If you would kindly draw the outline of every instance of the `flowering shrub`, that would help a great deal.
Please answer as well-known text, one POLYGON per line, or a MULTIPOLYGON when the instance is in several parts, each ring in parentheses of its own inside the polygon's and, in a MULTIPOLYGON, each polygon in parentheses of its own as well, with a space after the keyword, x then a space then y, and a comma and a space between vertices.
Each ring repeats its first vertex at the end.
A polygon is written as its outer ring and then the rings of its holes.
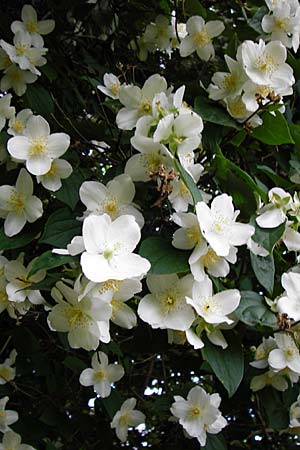
POLYGON ((300 416, 299 378, 300 374, 300 198, 300 119, 298 110, 300 69, 297 57, 300 35, 300 5, 298 0, 215 2, 207 0, 113 1, 77 0, 54 3, 50 0, 31 4, 8 1, 0 43, 0 317, 0 450, 148 448, 226 450, 294 449, 299 444, 300 416))

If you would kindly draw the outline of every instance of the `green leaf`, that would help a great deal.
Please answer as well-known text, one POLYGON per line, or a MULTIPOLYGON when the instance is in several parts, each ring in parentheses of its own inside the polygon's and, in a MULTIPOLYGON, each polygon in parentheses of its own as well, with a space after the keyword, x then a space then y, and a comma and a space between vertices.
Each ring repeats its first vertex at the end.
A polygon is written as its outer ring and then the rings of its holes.
POLYGON ((123 400, 122 396, 118 390, 116 389, 112 389, 110 396, 108 398, 104 398, 100 400, 111 419, 112 419, 115 414, 120 408, 123 402, 123 400))
POLYGON ((272 294, 274 285, 275 267, 273 255, 271 254, 265 257, 260 257, 262 256, 255 255, 251 252, 250 254, 251 264, 256 277, 259 282, 267 291, 271 296, 272 294))
POLYGON ((187 171, 181 166, 180 162, 175 159, 174 158, 175 167, 178 172, 179 172, 180 176, 181 179, 189 190, 193 198, 194 204, 195 205, 199 202, 203 201, 203 199, 200 191, 193 179, 187 171))
POLYGON ((44 232, 39 241, 40 243, 44 243, 52 245, 59 248, 65 248, 67 244, 69 244, 73 237, 81 233, 81 223, 77 221, 72 213, 68 208, 63 208, 65 209, 60 209, 51 214, 46 223, 45 227, 44 232))
POLYGON ((146 238, 142 243, 139 250, 139 254, 143 257, 147 258, 151 264, 150 273, 159 275, 162 274, 169 274, 185 272, 189 271, 188 259, 191 252, 175 249, 171 244, 171 243, 160 237, 154 237, 146 238))
POLYGON ((247 325, 252 326, 264 326, 272 328, 276 327, 277 321, 275 314, 270 311, 270 309, 264 300, 262 296, 252 291, 241 291, 241 300, 239 306, 234 313, 238 319, 247 325))
POLYGON ((253 137, 266 144, 273 145, 279 145, 284 144, 295 143, 292 137, 287 123, 282 113, 276 110, 275 115, 268 112, 262 115, 263 120, 263 124, 252 131, 251 134, 253 137))
POLYGON ((90 170, 84 169, 79 168, 74 170, 72 174, 66 179, 62 181, 62 187, 57 191, 55 193, 56 198, 67 205, 73 210, 78 202, 79 200, 79 189, 82 183, 88 178, 90 174, 90 170))
POLYGON ((270 167, 263 165, 257 165, 257 167, 256 167, 258 171, 264 173, 267 177, 273 181, 276 186, 279 186, 283 188, 288 189, 291 187, 291 183, 287 180, 279 175, 270 167))
POLYGON ((43 280, 37 283, 32 284, 30 287, 31 290, 38 290, 51 291, 51 290, 56 283, 56 282, 60 281, 62 277, 62 273, 60 272, 55 272, 57 273, 52 273, 47 275, 43 280))
POLYGON ((200 96, 195 98, 194 108, 197 113, 201 116, 204 121, 210 122, 221 125, 237 129, 241 129, 241 126, 232 118, 229 115, 223 108, 219 106, 215 103, 211 102, 204 97, 200 96))
POLYGON ((0 230, 0 249, 4 251, 5 250, 10 250, 15 249, 26 246, 28 244, 32 242, 37 236, 39 232, 36 227, 35 227, 31 225, 31 230, 30 228, 26 230, 26 229, 16 236, 10 238, 5 235, 3 226, 0 230))
POLYGON ((248 25, 258 33, 261 34, 263 34, 263 32, 261 24, 263 16, 267 14, 268 12, 268 8, 267 10, 266 6, 263 6, 257 10, 253 17, 249 20, 248 21, 248 25))
POLYGON ((72 256, 55 254, 50 250, 44 253, 35 259, 33 262, 30 272, 28 276, 32 276, 33 275, 37 272, 42 269, 46 269, 47 270, 57 267, 59 267, 70 262, 74 261, 74 258, 72 256))
POLYGON ((201 16, 205 19, 207 17, 207 13, 206 10, 201 4, 199 0, 186 0, 184 6, 185 13, 190 16, 196 15, 200 15, 201 16))
POLYGON ((238 388, 242 380, 244 372, 244 360, 242 347, 237 335, 232 332, 228 332, 226 335, 226 340, 228 343, 228 347, 224 350, 219 347, 214 345, 206 339, 205 342, 205 346, 203 350, 204 356, 210 365, 216 376, 224 386, 231 398, 238 388))
POLYGON ((32 109, 35 114, 39 114, 46 117, 51 115, 54 111, 54 103, 52 98, 50 94, 44 87, 36 85, 28 85, 25 96, 28 107, 32 109))
POLYGON ((259 396, 267 418, 268 426, 273 428, 276 430, 282 430, 288 427, 289 421, 289 415, 288 408, 285 407, 283 399, 284 393, 279 392, 272 388, 267 388, 260 392, 259 396))
POLYGON ((76 373, 80 373, 81 372, 86 368, 86 364, 80 359, 74 356, 66 356, 66 357, 63 362, 64 365, 76 373))
POLYGON ((285 230, 285 223, 282 224, 275 228, 262 228, 257 225, 255 218, 253 215, 250 222, 255 228, 255 234, 251 237, 254 241, 262 246, 270 253, 272 252, 275 245, 281 238, 285 230))
POLYGON ((221 434, 215 435, 208 433, 207 435, 207 439, 206 444, 204 447, 200 447, 204 450, 227 450, 228 447, 224 438, 221 434))

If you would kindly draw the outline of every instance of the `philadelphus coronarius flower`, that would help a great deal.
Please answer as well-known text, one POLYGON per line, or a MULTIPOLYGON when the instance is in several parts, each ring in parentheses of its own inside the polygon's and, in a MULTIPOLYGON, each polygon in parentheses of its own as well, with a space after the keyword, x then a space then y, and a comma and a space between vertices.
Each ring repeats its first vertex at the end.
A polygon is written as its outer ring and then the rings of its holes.
POLYGON ((4 185, 0 187, 0 217, 5 219, 4 226, 4 231, 7 236, 11 237, 19 233, 23 228, 27 222, 33 223, 43 215, 43 206, 41 200, 37 197, 33 195, 33 184, 32 179, 25 169, 21 169, 15 186, 4 185))
POLYGON ((15 367, 11 367, 15 364, 17 354, 16 350, 12 350, 10 353, 9 357, 5 359, 5 361, 1 364, 0 365, 0 385, 3 385, 10 381, 11 381, 15 378, 16 372, 16 371, 15 367))
POLYGON ((221 414, 220 410, 218 409, 221 402, 221 398, 219 394, 208 394, 204 389, 199 386, 194 386, 189 392, 186 400, 180 396, 174 396, 175 402, 172 404, 171 409, 172 414, 178 419, 180 424, 188 434, 189 436, 197 438, 201 446, 205 446, 207 437, 207 433, 216 434, 220 432, 227 424, 226 419, 221 414))
POLYGON ((11 94, 7 94, 0 98, 0 131, 4 128, 6 121, 6 119, 10 119, 14 116, 15 112, 15 108, 11 106, 10 105, 12 97, 12 95, 11 94))
POLYGON ((0 89, 3 91, 8 91, 9 89, 13 89, 17 96, 22 96, 25 92, 28 84, 34 83, 38 79, 37 75, 27 70, 25 71, 21 69, 15 64, 11 64, 7 69, 5 73, 0 82, 0 89))
POLYGON ((256 392, 262 389, 263 389, 267 386, 271 386, 275 389, 282 392, 288 389, 289 385, 287 380, 284 375, 279 372, 275 372, 271 370, 269 370, 263 374, 259 375, 253 377, 250 384, 250 389, 254 392, 256 392))
POLYGON ((108 397, 111 392, 111 384, 112 384, 120 380, 124 375, 124 368, 119 364, 109 364, 107 355, 103 352, 98 352, 93 355, 91 362, 92 368, 88 368, 84 370, 81 374, 79 379, 80 383, 84 386, 93 386, 95 392, 96 392, 103 398, 108 397))
POLYGON ((231 289, 220 292, 216 294, 213 294, 213 289, 212 282, 207 275, 201 282, 194 281, 193 285, 192 296, 188 296, 186 299, 187 303, 194 307, 197 312, 207 323, 215 324, 226 323, 231 325, 234 321, 227 316, 236 310, 239 304, 241 296, 239 291, 236 289, 231 289))
POLYGON ((97 88, 102 92, 109 97, 114 99, 118 99, 119 97, 119 93, 121 86, 121 84, 119 80, 114 74, 110 73, 105 73, 103 79, 104 83, 104 87, 103 85, 98 85, 97 88))
POLYGON ((157 74, 154 74, 147 79, 141 90, 138 86, 128 85, 122 85, 119 92, 119 100, 125 106, 117 113, 116 122, 119 128, 125 130, 130 130, 134 128, 139 118, 145 115, 151 115, 152 111, 152 101, 155 95, 156 94, 167 90, 167 83, 164 77, 157 74))
POLYGON ((250 361, 250 365, 256 368, 261 369, 268 367, 268 359, 269 353, 277 347, 276 341, 273 337, 265 338, 263 336, 262 343, 257 348, 255 352, 255 360, 251 362, 250 361))
POLYGON ((187 57, 195 51, 200 59, 207 61, 214 57, 215 53, 212 41, 213 38, 219 36, 223 32, 225 28, 224 24, 220 21, 211 21, 206 23, 202 17, 198 16, 190 17, 186 24, 186 30, 188 34, 181 42, 179 48, 181 57, 187 57))
POLYGON ((9 431, 4 434, 2 439, 2 443, 0 443, 0 450, 35 450, 31 445, 23 444, 20 442, 22 441, 21 436, 13 431, 9 431))
POLYGON ((46 270, 41 270, 30 276, 30 271, 34 262, 34 258, 26 268, 23 264, 24 256, 22 253, 17 260, 7 262, 5 266, 5 276, 8 281, 6 288, 9 302, 10 301, 18 303, 23 302, 27 299, 33 304, 35 305, 44 303, 44 299, 39 290, 29 289, 33 284, 42 281, 46 275, 46 270))
POLYGON ((206 240, 218 256, 228 256, 232 250, 233 247, 246 244, 249 238, 254 234, 255 230, 253 226, 236 222, 239 211, 234 211, 234 207, 232 202, 232 198, 226 194, 221 194, 213 199, 210 209, 204 202, 198 202, 196 206, 196 211, 201 231, 206 240))
POLYGON ((61 159, 54 159, 51 164, 50 170, 43 175, 37 176, 37 182, 42 184, 44 188, 54 192, 58 190, 63 186, 61 180, 68 178, 71 174, 73 170, 72 166, 68 161, 61 159))
POLYGON ((116 434, 120 441, 124 442, 127 440, 128 432, 128 427, 135 427, 145 422, 145 415, 141 411, 134 409, 136 405, 136 398, 128 398, 122 405, 119 411, 115 414, 111 423, 111 428, 115 428, 116 434))
POLYGON ((82 298, 84 287, 78 277, 73 288, 60 281, 56 283, 56 287, 52 288, 51 295, 58 304, 54 306, 48 316, 48 322, 51 329, 61 332, 68 332, 68 339, 69 343, 72 348, 82 348, 89 351, 97 348, 100 340, 106 343, 110 341, 109 328, 109 320, 111 313, 111 308, 109 304, 99 299, 93 292, 88 293, 82 298))
POLYGON ((270 190, 268 194, 269 199, 270 203, 266 205, 259 211, 259 216, 255 219, 258 225, 263 228, 274 228, 286 221, 287 215, 287 211, 291 208, 292 200, 291 195, 280 188, 275 187, 270 190))
POLYGON ((168 328, 175 330, 184 331, 189 329, 195 318, 193 308, 187 304, 186 297, 191 295, 192 285, 193 279, 191 275, 187 275, 181 278, 176 274, 170 275, 151 275, 147 277, 147 283, 150 293, 143 297, 140 302, 138 308, 138 314, 142 320, 150 324, 152 328, 159 328, 163 329, 168 328))
POLYGON ((281 278, 281 283, 285 291, 283 295, 277 302, 277 309, 280 313, 284 313, 288 315, 288 317, 293 319, 296 321, 300 320, 300 273, 288 272, 290 273, 284 273, 281 278))
POLYGON ((8 123, 9 127, 7 131, 7 133, 13 136, 18 136, 23 135, 26 128, 26 125, 28 120, 33 114, 31 110, 29 109, 23 109, 16 115, 11 118, 8 123))
POLYGON ((268 361, 271 368, 275 371, 279 371, 287 368, 296 373, 300 374, 300 356, 299 351, 292 336, 286 333, 276 333, 274 337, 278 348, 272 350, 269 354, 268 361))
POLYGON ((81 257, 81 264, 83 272, 88 279, 95 282, 103 282, 111 279, 122 280, 127 278, 138 277, 146 274, 150 268, 150 263, 144 258, 136 254, 132 253, 141 238, 140 228, 132 215, 122 215, 113 221, 106 213, 101 216, 91 215, 84 220, 83 227, 83 238, 85 250, 81 257))
POLYGON ((21 161, 26 161, 26 167, 29 172, 35 175, 44 175, 51 170, 51 165, 54 159, 58 158, 64 154, 70 145, 70 137, 65 133, 56 133, 50 134, 50 128, 48 123, 42 116, 33 116, 29 118, 26 127, 26 131, 24 136, 16 136, 10 139, 7 144, 8 152, 15 158, 21 161))
POLYGON ((229 70, 229 72, 217 72, 213 75, 212 79, 212 83, 208 86, 207 90, 209 94, 209 98, 216 100, 222 100, 229 96, 233 96, 241 94, 243 86, 247 78, 245 73, 241 62, 233 59, 227 55, 224 56, 225 60, 229 70))
POLYGON ((106 186, 101 183, 94 181, 87 181, 82 184, 79 191, 80 199, 87 209, 84 215, 86 216, 91 214, 100 215, 107 213, 113 220, 122 215, 126 214, 134 216, 137 223, 142 228, 144 224, 144 218, 132 202, 135 196, 135 187, 129 175, 122 174, 108 182, 106 186))
POLYGON ((19 417, 17 412, 12 410, 6 410, 6 405, 9 400, 9 396, 6 396, 0 399, 0 430, 2 433, 6 433, 6 432, 11 430, 9 426, 16 422, 17 422, 19 417))
POLYGON ((21 14, 22 21, 14 21, 11 25, 11 29, 14 34, 21 31, 29 33, 32 41, 32 45, 39 48, 43 46, 44 42, 41 35, 46 35, 50 33, 54 30, 55 24, 54 20, 46 20, 38 21, 37 14, 34 8, 30 5, 24 5, 22 9, 21 14))
POLYGON ((289 427, 292 428, 296 428, 300 427, 300 394, 295 402, 290 406, 290 422, 289 427))

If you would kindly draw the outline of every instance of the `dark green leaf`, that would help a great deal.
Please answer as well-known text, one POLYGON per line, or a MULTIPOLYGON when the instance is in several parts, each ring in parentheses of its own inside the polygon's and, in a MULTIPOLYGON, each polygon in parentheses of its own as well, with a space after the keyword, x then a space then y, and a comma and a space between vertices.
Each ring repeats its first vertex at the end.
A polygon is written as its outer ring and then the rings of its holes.
POLYGON ((211 102, 201 95, 200 97, 196 97, 195 101, 194 106, 195 111, 201 116, 204 121, 210 122, 221 125, 237 129, 241 129, 241 126, 232 118, 229 115, 223 108, 215 103, 211 102))
POLYGON ((268 426, 273 428, 277 430, 281 430, 287 428, 289 423, 289 416, 288 409, 284 405, 283 401, 283 397, 286 393, 281 393, 271 388, 267 388, 260 392, 259 396, 267 418, 268 426))
POLYGON ((274 115, 268 112, 262 115, 263 120, 263 124, 252 131, 251 134, 253 137, 266 144, 273 145, 279 145, 284 144, 295 143, 290 133, 288 125, 282 113, 275 111, 274 115))
POLYGON ((65 248, 67 244, 71 241, 74 236, 81 233, 81 223, 75 219, 73 213, 67 208, 63 208, 65 209, 60 209, 51 214, 45 226, 44 232, 39 241, 41 243, 46 243, 54 246, 57 248, 65 248))
POLYGON ((117 389, 112 389, 110 396, 108 398, 104 398, 100 400, 111 419, 112 419, 115 414, 120 408, 121 404, 122 406, 123 400, 122 396, 117 389))
POLYGON ((270 253, 272 252, 275 245, 280 239, 284 233, 285 227, 285 223, 282 224, 275 228, 262 228, 258 226, 256 222, 255 217, 252 217, 251 223, 255 228, 255 234, 251 237, 254 241, 262 246, 270 253))
POLYGON ((194 203, 195 205, 203 200, 201 193, 199 189, 193 179, 187 171, 181 166, 180 162, 175 159, 174 158, 175 166, 176 170, 179 172, 180 176, 181 179, 189 190, 193 198, 194 203))
POLYGON ((74 170, 72 174, 66 179, 62 181, 62 186, 59 190, 55 192, 55 196, 61 201, 67 205, 73 210, 78 202, 79 200, 79 189, 82 183, 88 178, 90 174, 90 170, 84 169, 79 168, 74 170))
POLYGON ((256 277, 259 282, 267 291, 271 295, 272 295, 274 284, 275 268, 273 255, 269 255, 265 257, 255 255, 251 252, 250 254, 251 264, 256 277))
POLYGON ((257 170, 260 172, 264 173, 267 177, 273 181, 275 185, 281 187, 285 189, 289 189, 291 185, 291 183, 286 179, 277 174, 272 168, 264 165, 257 165, 257 170))
POLYGON ((63 364, 70 369, 76 373, 80 373, 81 372, 86 368, 86 364, 80 359, 74 356, 70 356, 70 355, 64 359, 63 364))
POLYGON ((220 347, 214 345, 206 339, 203 351, 206 360, 207 360, 218 379, 221 381, 228 393, 229 397, 233 396, 241 382, 244 372, 244 360, 242 347, 238 337, 238 336, 231 332, 226 333, 226 340, 228 343, 228 347, 224 350, 220 347))
POLYGON ((4 228, 0 228, 0 249, 4 251, 5 250, 17 249, 18 248, 23 247, 32 242, 37 236, 39 232, 36 228, 31 225, 31 228, 23 231, 19 234, 15 236, 10 238, 6 236, 4 232, 4 228))
POLYGON ((28 85, 27 90, 25 95, 27 104, 32 110, 35 114, 39 114, 46 118, 51 115, 54 111, 54 103, 52 98, 48 91, 44 87, 36 85, 28 85))
POLYGON ((206 9, 202 6, 200 1, 198 0, 186 0, 184 6, 185 11, 187 15, 191 16, 195 15, 199 15, 203 17, 204 18, 206 18, 207 14, 206 9))
POLYGON ((249 26, 257 32, 257 33, 262 34, 263 34, 263 31, 261 25, 262 20, 263 16, 267 14, 268 12, 268 8, 267 10, 266 6, 263 6, 257 10, 253 17, 249 20, 248 21, 249 26))
POLYGON ((227 450, 227 448, 228 448, 225 440, 223 436, 219 434, 218 435, 214 435, 209 433, 207 435, 207 439, 206 444, 204 447, 200 447, 204 450, 227 450))
POLYGON ((270 311, 270 309, 264 300, 262 296, 252 291, 241 291, 241 300, 239 306, 234 313, 238 319, 247 325, 252 326, 265 326, 273 328, 275 327, 277 322, 276 315, 270 311))
POLYGON ((46 270, 61 266, 70 262, 74 261, 74 258, 70 256, 66 255, 61 255, 55 254, 50 250, 41 255, 35 259, 33 263, 30 271, 29 276, 31 276, 37 272, 42 269, 46 269, 46 270))
POLYGON ((143 257, 147 258, 151 264, 150 273, 159 275, 160 274, 168 274, 186 272, 189 270, 188 258, 190 253, 186 251, 179 250, 174 248, 171 243, 160 237, 149 237, 143 241, 140 247, 139 254, 143 257))
POLYGON ((56 284, 56 282, 60 281, 62 277, 62 273, 60 272, 56 272, 58 273, 53 273, 49 274, 41 281, 37 283, 32 284, 30 287, 31 290, 38 290, 51 291, 52 287, 56 284))

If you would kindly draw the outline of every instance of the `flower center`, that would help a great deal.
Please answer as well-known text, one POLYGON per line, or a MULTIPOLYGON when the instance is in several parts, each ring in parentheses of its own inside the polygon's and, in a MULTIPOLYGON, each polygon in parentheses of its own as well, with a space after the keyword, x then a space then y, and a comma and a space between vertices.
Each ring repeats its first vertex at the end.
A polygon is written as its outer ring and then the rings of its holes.
POLYGON ((38 156, 42 153, 47 151, 46 139, 44 138, 40 138, 36 139, 32 139, 31 141, 30 152, 30 156, 38 156))
POLYGON ((20 120, 15 120, 15 121, 12 127, 17 133, 20 133, 25 127, 22 121, 20 120))
POLYGON ((193 37, 193 40, 196 45, 202 48, 204 47, 211 42, 211 39, 208 34, 206 30, 204 30, 204 31, 196 33, 193 37))
POLYGON ((271 55, 265 52, 260 56, 257 58, 256 63, 256 67, 258 70, 264 74, 272 75, 277 68, 278 66, 271 55))
POLYGON ((127 413, 126 413, 122 415, 119 420, 119 423, 121 427, 126 426, 126 428, 129 424, 130 420, 130 415, 127 413))
POLYGON ((191 242, 196 244, 200 242, 201 240, 201 234, 199 228, 195 225, 193 226, 188 228, 187 231, 187 237, 191 242))
POLYGON ((7 203, 9 203, 7 205, 10 211, 14 212, 16 214, 21 214, 24 210, 25 206, 24 199, 23 195, 15 191, 15 192, 12 193, 10 198, 7 203))
POLYGON ((279 18, 275 18, 274 23, 276 29, 280 31, 283 30, 283 31, 287 31, 288 26, 289 22, 288 18, 283 18, 277 17, 279 18))
POLYGON ((296 352, 295 349, 290 347, 291 348, 287 348, 285 353, 287 354, 285 355, 289 358, 294 356, 296 352))
POLYGON ((104 251, 103 254, 104 258, 108 260, 112 258, 113 256, 113 250, 108 249, 104 251))
POLYGON ((226 75, 222 83, 224 88, 230 91, 233 90, 235 90, 238 79, 237 75, 232 73, 233 74, 230 74, 226 75))
POLYGON ((104 212, 111 216, 111 218, 114 218, 117 214, 119 209, 116 200, 113 198, 110 199, 103 202, 102 203, 104 212))
POLYGON ((74 307, 70 307, 65 313, 65 315, 69 323, 70 327, 85 327, 87 324, 89 320, 85 312, 78 308, 74 307))
POLYGON ((148 101, 144 101, 146 102, 143 102, 140 108, 141 112, 145 114, 150 114, 152 110, 152 107, 150 102, 148 101))
POLYGON ((117 95, 119 93, 120 89, 120 84, 118 83, 114 83, 112 84, 110 89, 112 94, 115 95, 117 95))
POLYGON ((101 370, 100 370, 95 373, 95 380, 96 382, 100 382, 106 379, 107 378, 106 373, 105 371, 101 370))
POLYGON ((201 414, 201 410, 197 407, 195 407, 191 409, 191 412, 192 416, 196 417, 200 415, 201 414))
POLYGON ((13 71, 10 71, 9 75, 12 81, 14 82, 18 82, 22 80, 22 72, 19 70, 17 69, 13 71))
POLYGON ((204 256, 203 256, 202 260, 205 267, 209 268, 209 267, 214 265, 218 260, 219 258, 216 254, 214 250, 210 248, 204 256))
POLYGON ((113 309, 111 319, 114 320, 118 311, 122 308, 123 304, 124 303, 120 301, 115 299, 116 298, 112 298, 111 302, 110 302, 113 309))
POLYGON ((5 289, 1 289, 3 290, 0 290, 0 304, 4 304, 8 303, 8 296, 5 289))
POLYGON ((201 308, 204 314, 213 313, 217 312, 219 309, 219 308, 215 301, 213 297, 208 297, 210 298, 202 299, 202 303, 201 308))
POLYGON ((10 372, 8 368, 4 367, 0 369, 0 377, 4 379, 4 380, 8 380, 10 377, 10 372))
POLYGON ((38 23, 33 21, 27 21, 26 24, 26 30, 30 33, 37 33, 39 30, 38 23))
POLYGON ((16 50, 16 54, 17 56, 21 56, 25 55, 25 54, 27 51, 29 47, 28 45, 20 44, 15 46, 16 50))
POLYGON ((162 159, 160 155, 159 154, 155 152, 154 154, 154 152, 147 155, 144 155, 145 157, 146 166, 149 172, 152 172, 156 171, 157 167, 162 163, 162 159))
POLYGON ((231 103, 229 107, 230 113, 235 117, 243 117, 246 113, 247 112, 246 108, 244 104, 241 100, 238 100, 238 101, 231 103))
POLYGON ((166 315, 173 311, 180 310, 183 306, 185 302, 184 298, 181 296, 179 291, 175 288, 173 289, 168 289, 158 295, 158 297, 160 301, 163 313, 166 315))
POLYGON ((110 290, 112 290, 116 293, 119 289, 121 284, 121 281, 111 279, 113 280, 108 280, 102 284, 101 288, 99 289, 99 293, 101 294, 110 290))
POLYGON ((56 177, 57 175, 57 168, 55 164, 54 165, 54 161, 51 165, 50 170, 45 174, 44 175, 44 176, 49 177, 56 177))

